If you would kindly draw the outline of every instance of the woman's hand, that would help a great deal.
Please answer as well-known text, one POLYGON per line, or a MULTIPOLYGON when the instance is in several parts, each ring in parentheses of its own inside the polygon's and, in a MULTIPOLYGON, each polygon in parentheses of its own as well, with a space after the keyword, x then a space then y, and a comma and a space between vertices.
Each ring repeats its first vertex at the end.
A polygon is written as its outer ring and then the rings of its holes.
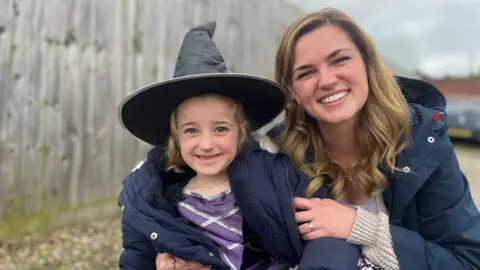
POLYGON ((174 269, 187 270, 191 269, 200 270, 208 270, 210 269, 195 261, 187 261, 180 259, 177 258, 165 253, 158 253, 155 260, 156 264, 156 270, 169 270, 174 269))
POLYGON ((315 198, 309 199, 296 197, 298 198, 294 198, 294 208, 304 210, 295 213, 297 223, 301 224, 298 228, 301 235, 304 240, 310 240, 323 237, 330 237, 342 239, 347 239, 352 231, 356 215, 356 211, 353 209, 336 201, 329 199, 323 199, 315 198))

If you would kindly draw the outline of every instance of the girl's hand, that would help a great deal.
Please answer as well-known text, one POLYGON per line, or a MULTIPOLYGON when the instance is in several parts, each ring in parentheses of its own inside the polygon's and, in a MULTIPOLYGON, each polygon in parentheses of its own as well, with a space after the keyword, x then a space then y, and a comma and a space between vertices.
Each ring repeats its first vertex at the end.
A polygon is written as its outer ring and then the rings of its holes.
POLYGON ((170 270, 174 269, 187 270, 191 269, 202 270, 209 270, 209 268, 204 266, 198 262, 194 261, 187 261, 177 258, 165 253, 161 253, 157 254, 155 262, 156 262, 156 270, 170 270))
POLYGON ((298 198, 294 198, 294 205, 296 209, 306 210, 295 213, 297 223, 302 224, 297 227, 304 240, 310 240, 323 237, 330 237, 342 239, 347 239, 349 236, 352 230, 356 216, 356 210, 331 199, 323 199, 315 198, 309 199, 296 197, 298 198))

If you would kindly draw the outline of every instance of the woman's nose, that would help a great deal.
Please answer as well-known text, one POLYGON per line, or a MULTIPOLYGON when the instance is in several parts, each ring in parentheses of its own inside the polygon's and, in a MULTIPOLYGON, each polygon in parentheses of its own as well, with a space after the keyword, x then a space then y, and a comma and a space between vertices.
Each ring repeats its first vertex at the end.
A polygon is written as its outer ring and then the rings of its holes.
POLYGON ((333 70, 327 67, 322 69, 319 73, 318 78, 318 87, 324 90, 328 90, 332 88, 338 82, 338 78, 333 70))

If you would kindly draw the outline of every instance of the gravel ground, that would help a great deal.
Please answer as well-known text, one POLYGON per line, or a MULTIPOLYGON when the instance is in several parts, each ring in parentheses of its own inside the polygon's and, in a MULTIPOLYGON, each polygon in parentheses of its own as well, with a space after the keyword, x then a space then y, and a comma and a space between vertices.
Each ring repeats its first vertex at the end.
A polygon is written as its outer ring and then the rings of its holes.
POLYGON ((97 270, 118 269, 118 258, 122 249, 121 244, 121 232, 119 219, 114 219, 96 222, 88 225, 71 227, 55 231, 49 235, 39 236, 30 236, 5 242, 0 242, 0 270, 72 270, 97 270))
MULTIPOLYGON (((55 231, 47 236, 30 236, 5 242, 0 242, 0 270, 67 270, 97 270, 118 269, 118 257, 121 251, 121 232, 119 219, 114 219, 96 222, 88 225, 72 227, 55 231)), ((460 165, 469 180, 474 198, 480 207, 480 146, 465 142, 455 142, 455 146, 460 165)))
POLYGON ((461 167, 464 173, 469 181, 471 187, 471 191, 474 199, 478 207, 480 207, 480 144, 473 143, 464 141, 454 141, 456 153, 461 167))

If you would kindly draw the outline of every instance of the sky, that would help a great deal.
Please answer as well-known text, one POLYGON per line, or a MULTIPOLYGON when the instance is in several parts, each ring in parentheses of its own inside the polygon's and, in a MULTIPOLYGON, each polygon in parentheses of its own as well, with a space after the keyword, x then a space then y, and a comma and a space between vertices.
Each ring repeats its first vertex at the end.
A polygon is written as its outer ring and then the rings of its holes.
POLYGON ((480 73, 480 0, 406 0, 402 1, 368 0, 288 0, 307 12, 315 11, 325 7, 333 7, 341 9, 347 13, 365 30, 371 35, 383 56, 410 70, 418 70, 432 77, 455 76, 467 76, 473 72, 480 73))

